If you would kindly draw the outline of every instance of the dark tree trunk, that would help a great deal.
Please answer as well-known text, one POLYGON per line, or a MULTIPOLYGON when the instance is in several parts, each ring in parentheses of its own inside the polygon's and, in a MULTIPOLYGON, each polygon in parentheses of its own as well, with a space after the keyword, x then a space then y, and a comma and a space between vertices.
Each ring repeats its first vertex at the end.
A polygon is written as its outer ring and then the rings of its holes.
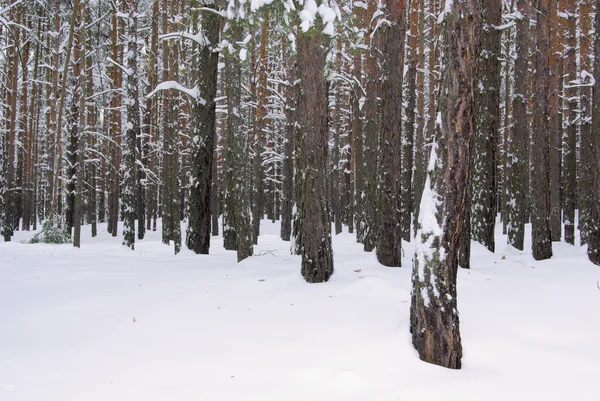
POLYGON ((197 78, 198 98, 194 100, 193 109, 192 138, 191 149, 191 180, 189 199, 188 225, 186 243, 188 248, 198 254, 209 254, 211 230, 213 180, 216 178, 213 174, 216 133, 216 106, 215 99, 217 88, 218 64, 218 53, 213 50, 213 45, 219 42, 220 18, 216 12, 206 11, 202 14, 201 29, 203 35, 207 40, 207 44, 198 47, 197 78))
MULTIPOLYGON (((381 24, 382 52, 382 118, 380 134, 380 158, 378 184, 379 204, 379 214, 376 257, 380 263, 386 266, 401 267, 402 245, 402 240, 399 209, 400 209, 401 156, 402 98, 402 84, 404 65, 405 7, 404 0, 385 0, 385 15, 390 24, 381 24)), ((411 216, 403 216, 409 220, 411 216)))
POLYGON ((402 181, 400 186, 401 200, 400 218, 402 239, 406 241, 410 241, 412 234, 410 229, 411 223, 411 217, 413 209, 413 189, 412 185, 413 169, 413 148, 416 130, 416 124, 417 72, 419 59, 418 48, 419 22, 420 4, 420 0, 410 0, 409 20, 408 45, 408 67, 406 77, 406 120, 404 134, 401 159, 402 165, 401 169, 402 181))
MULTIPOLYGON (((381 35, 374 31, 375 24, 371 24, 369 35, 371 43, 366 59, 367 81, 366 85, 365 116, 363 151, 364 189, 364 218, 363 222, 364 230, 363 243, 365 252, 370 252, 376 247, 378 229, 377 222, 378 215, 377 184, 378 158, 381 154, 378 148, 380 131, 379 127, 378 98, 380 93, 379 76, 380 70, 378 63, 379 46, 381 35)), ((376 2, 370 2, 368 12, 369 19, 376 12, 376 2)))
MULTIPOLYGON (((565 241, 570 244, 575 245, 575 216, 577 183, 576 166, 578 111, 578 94, 576 88, 565 88, 565 95, 568 100, 568 118, 566 126, 566 134, 563 144, 563 166, 562 185, 564 204, 563 206, 564 210, 563 218, 565 235, 565 241)), ((564 79, 567 84, 577 79, 576 56, 577 36, 576 17, 577 13, 575 0, 567 0, 565 5, 565 9, 567 17, 562 20, 564 20, 565 50, 565 75, 564 79)))
MULTIPOLYGON (((227 152, 227 168, 225 188, 225 201, 226 215, 224 219, 224 239, 226 249, 231 249, 233 244, 237 252, 238 263, 253 254, 252 241, 252 231, 249 200, 250 190, 247 178, 247 153, 248 149, 247 138, 243 131, 243 124, 241 112, 241 62, 237 53, 229 53, 225 54, 225 69, 228 112, 227 121, 228 129, 227 152)), ((237 22, 233 22, 227 32, 230 43, 239 43, 243 38, 243 29, 237 22)))
POLYGON ((524 228, 526 221, 527 184, 529 176, 529 165, 528 146, 530 135, 527 112, 528 53, 530 32, 529 27, 528 7, 524 0, 517 0, 517 7, 520 16, 517 20, 516 29, 516 49, 514 93, 512 102, 513 116, 513 125, 507 145, 508 174, 507 185, 507 202, 509 206, 508 243, 520 250, 524 250, 524 228))
POLYGON ((534 96, 532 129, 533 133, 533 165, 536 167, 532 169, 533 176, 532 207, 532 241, 533 257, 537 260, 549 259, 552 255, 552 244, 550 228, 550 167, 549 163, 550 149, 550 125, 549 116, 550 84, 549 80, 550 24, 548 18, 551 8, 556 6, 556 0, 539 0, 538 7, 540 14, 537 19, 534 87, 537 94, 534 96))
POLYGON ((590 232, 588 246, 588 254, 590 261, 600 266, 600 173, 599 169, 600 163, 600 56, 600 11, 600 0, 596 0, 596 12, 595 29, 596 35, 594 45, 596 57, 594 59, 594 75, 595 83, 593 89, 593 107, 592 111, 593 143, 594 169, 592 170, 593 178, 593 201, 591 206, 590 227, 590 232))
POLYGON ((288 44, 284 37, 283 48, 284 62, 287 72, 287 84, 285 88, 286 103, 285 104, 285 115, 286 119, 284 129, 284 137, 283 141, 284 153, 282 176, 283 174, 282 191, 281 220, 281 236, 282 240, 287 241, 291 240, 292 226, 292 217, 294 182, 294 142, 295 106, 294 101, 295 97, 295 86, 293 83, 295 80, 295 66, 290 55, 291 51, 287 49, 288 44))
POLYGON ((440 94, 438 138, 429 165, 429 176, 426 183, 420 210, 422 216, 417 238, 418 243, 413 266, 413 285, 411 305, 411 331, 414 345, 423 361, 458 370, 461 366, 462 351, 457 307, 456 280, 459 244, 462 226, 461 221, 465 218, 468 204, 469 169, 475 121, 475 102, 477 65, 481 24, 481 14, 480 3, 476 0, 455 0, 445 16, 442 28, 443 68, 441 76, 443 80, 440 94))
MULTIPOLYGON (((137 200, 139 192, 137 164, 140 159, 137 143, 141 130, 140 125, 139 84, 137 57, 138 50, 137 19, 137 0, 127 3, 127 29, 126 33, 127 43, 127 53, 126 66, 129 72, 126 78, 126 90, 127 98, 126 114, 127 127, 125 135, 125 144, 123 154, 125 166, 122 195, 124 211, 123 216, 123 223, 124 237, 123 244, 133 250, 135 242, 135 222, 137 215, 138 204, 137 200)), ((143 218, 140 222, 143 226, 143 218)))
POLYGON ((333 257, 331 239, 331 228, 330 213, 326 199, 327 189, 326 171, 328 163, 327 87, 325 73, 327 39, 318 26, 306 32, 299 31, 297 38, 297 71, 299 82, 297 117, 299 135, 295 144, 296 150, 296 167, 299 172, 297 176, 300 198, 297 199, 297 209, 299 210, 300 250, 302 257, 302 275, 308 283, 327 282, 333 273, 333 257))
POLYGON ((81 226, 83 203, 83 191, 84 145, 85 141, 84 137, 85 123, 85 93, 84 89, 85 77, 85 53, 83 44, 85 43, 85 27, 82 23, 82 14, 81 10, 82 6, 79 0, 73 1, 73 24, 75 24, 75 28, 73 40, 73 101, 71 121, 70 142, 74 143, 72 158, 73 163, 70 167, 73 169, 69 178, 72 184, 72 191, 69 195, 72 197, 71 214, 71 222, 74 229, 72 239, 74 247, 80 247, 81 226))
POLYGON ((550 27, 549 25, 550 36, 549 71, 550 71, 549 82, 550 97, 549 100, 549 149, 548 161, 549 165, 550 215, 549 221, 551 237, 551 241, 560 241, 561 237, 561 178, 562 156, 562 111, 559 98, 561 89, 560 84, 562 73, 560 53, 562 52, 563 46, 560 42, 559 27, 557 23, 558 0, 550 0, 550 27))
MULTIPOLYGON (((581 115, 580 140, 580 149, 578 169, 578 193, 579 225, 581 245, 588 243, 591 226, 591 208, 593 200, 593 169, 594 165, 593 144, 594 138, 592 122, 592 113, 591 109, 592 99, 592 91, 589 86, 585 86, 580 89, 581 115)), ((593 67, 591 64, 593 51, 592 47, 591 38, 593 7, 594 0, 581 0, 579 14, 579 25, 582 33, 580 37, 580 70, 591 72, 593 67)), ((589 84, 590 78, 586 77, 585 81, 589 84)))
POLYGON ((502 0, 482 0, 482 6, 483 28, 481 42, 481 54, 479 62, 476 125, 472 166, 471 185, 471 232, 473 240, 479 242, 493 253, 495 249, 494 234, 495 228, 497 196, 496 189, 496 167, 498 162, 497 157, 496 145, 498 141, 500 101, 500 86, 501 82, 499 58, 501 54, 501 31, 495 28, 501 25, 502 7, 502 0))

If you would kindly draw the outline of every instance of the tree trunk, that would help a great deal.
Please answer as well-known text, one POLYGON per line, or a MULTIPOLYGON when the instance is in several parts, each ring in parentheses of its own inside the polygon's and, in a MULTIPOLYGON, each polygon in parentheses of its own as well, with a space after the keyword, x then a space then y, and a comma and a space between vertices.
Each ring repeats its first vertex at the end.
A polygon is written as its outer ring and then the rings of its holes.
POLYGON ((539 0, 538 7, 540 14, 537 19, 535 66, 534 86, 536 93, 534 97, 532 129, 533 133, 533 163, 535 167, 533 171, 532 234, 532 243, 533 257, 537 260, 549 259, 552 255, 552 242, 550 228, 550 158, 550 136, 551 130, 549 118, 550 104, 550 84, 549 80, 550 72, 549 63, 550 41, 550 27, 549 19, 551 8, 556 6, 556 0, 539 0))
MULTIPOLYGON (((243 260, 252 255, 253 251, 252 242, 252 231, 249 200, 250 190, 247 178, 247 151, 248 146, 246 136, 243 132, 243 124, 241 112, 241 62, 237 53, 227 52, 225 56, 225 67, 228 114, 227 119, 228 130, 227 151, 227 168, 225 188, 225 213, 223 230, 226 249, 231 249, 231 245, 235 244, 238 262, 243 260)), ((230 21, 230 26, 227 32, 229 43, 239 43, 243 38, 243 30, 237 21, 230 21)))
POLYGON ((478 77, 476 129, 475 131, 471 181, 471 232, 473 240, 482 244, 493 253, 495 249, 494 239, 497 204, 496 179, 496 167, 498 163, 496 145, 498 141, 500 101, 500 66, 499 59, 501 55, 501 32, 495 28, 501 25, 502 7, 502 0, 483 0, 482 6, 483 25, 478 77))
POLYGON ((507 158, 508 162, 507 197, 509 219, 508 232, 508 243, 520 250, 524 250, 524 227, 526 222, 527 184, 529 173, 529 165, 528 146, 530 135, 527 111, 527 94, 529 39, 530 35, 529 24, 529 19, 527 11, 528 4, 523 0, 517 0, 518 19, 516 25, 516 49, 514 93, 512 102, 513 116, 513 125, 510 138, 507 144, 507 158))
MULTIPOLYGON (((374 31, 376 24, 371 23, 369 33, 372 42, 366 57, 367 80, 366 87, 365 114, 363 158, 364 168, 364 232, 363 242, 365 252, 371 252, 375 247, 377 242, 378 224, 378 215, 377 188, 378 156, 383 156, 378 148, 380 131, 379 127, 378 98, 380 94, 379 79, 380 70, 378 64, 378 51, 381 35, 374 31)), ((375 2, 369 2, 368 15, 372 17, 377 10, 375 2)))
MULTIPOLYGON (((202 34, 206 39, 206 43, 198 48, 198 63, 196 73, 197 79, 196 86, 199 90, 198 98, 194 100, 192 137, 191 178, 187 235, 186 241, 188 248, 196 253, 203 254, 209 254, 211 231, 212 187, 214 178, 213 174, 216 134, 216 105, 215 100, 217 88, 218 64, 218 53, 213 51, 214 44, 218 43, 221 17, 215 12, 207 11, 202 14, 201 23, 202 34)), ((210 7, 209 3, 204 6, 210 7)))
POLYGON ((137 164, 140 160, 137 144, 137 140, 140 135, 140 120, 139 97, 138 89, 139 85, 137 58, 138 49, 137 22, 137 0, 133 0, 127 3, 127 26, 126 39, 127 51, 126 66, 129 72, 126 78, 126 115, 127 120, 123 155, 125 164, 124 169, 124 179, 122 195, 124 211, 123 216, 123 223, 124 237, 123 244, 133 250, 135 241, 135 226, 137 203, 137 195, 139 190, 137 164))
POLYGON ((438 135, 429 164, 429 172, 420 207, 420 226, 417 237, 418 242, 413 267, 413 285, 411 305, 411 331, 414 345, 423 361, 458 370, 461 366, 462 351, 457 307, 456 280, 459 244, 462 226, 461 221, 466 217, 469 180, 469 169, 475 122, 475 100, 477 77, 477 65, 481 24, 481 11, 479 2, 475 0, 456 0, 445 14, 442 28, 443 52, 443 66, 438 119, 438 135))
POLYGON ((576 19, 577 13, 575 0, 560 0, 562 14, 567 16, 561 18, 563 25, 563 33, 565 40, 565 74, 564 79, 567 86, 565 90, 565 96, 567 100, 568 112, 566 126, 566 133, 563 144, 563 163, 562 188, 564 203, 563 219, 566 243, 575 245, 575 217, 577 182, 576 159, 577 146, 578 104, 578 93, 576 88, 568 88, 571 82, 575 82, 577 78, 576 58, 577 34, 576 19))
MULTIPOLYGON (((593 199, 593 169, 594 163, 593 148, 594 138, 592 124, 592 89, 588 86, 580 87, 581 116, 580 139, 580 149, 578 169, 578 193, 579 225, 581 245, 588 243, 591 227, 591 211, 593 199)), ((592 30, 593 0, 581 0, 579 14, 580 19, 579 24, 581 32, 580 41, 580 51, 579 70, 588 72, 592 71, 593 50, 591 41, 592 35, 592 30)), ((590 83, 589 73, 584 79, 585 83, 590 83)))
POLYGON ((327 282, 333 273, 333 257, 331 241, 331 229, 330 214, 326 199, 327 187, 326 172, 328 159, 327 90, 325 70, 327 39, 317 26, 305 32, 299 31, 296 39, 298 60, 297 69, 299 84, 297 112, 298 132, 296 145, 296 167, 298 171, 300 193, 296 206, 299 211, 302 264, 301 273, 308 283, 327 282))
POLYGON ((285 37, 282 40, 282 50, 284 57, 284 64, 286 69, 285 106, 285 119, 283 146, 284 147, 282 195, 281 226, 281 239, 288 242, 291 238, 292 228, 292 217, 294 182, 294 137, 295 115, 295 100, 296 96, 295 92, 296 86, 294 85, 295 77, 295 67, 292 55, 292 49, 288 49, 288 44, 285 37))
POLYGON ((593 89, 593 108, 592 112, 593 142, 593 155, 595 160, 594 164, 595 168, 592 169, 593 179, 593 195, 591 208, 590 225, 590 231, 588 247, 588 255, 591 262, 600 265, 600 172, 598 166, 600 166, 600 56, 600 11, 600 0, 596 0, 596 6, 595 29, 596 35, 594 45, 596 57, 594 59, 594 75, 595 83, 593 89))
POLYGON ((402 148, 401 134, 402 122, 402 85, 404 65, 405 7, 404 0, 385 0, 384 5, 385 18, 391 23, 380 25, 382 61, 382 119, 380 131, 380 158, 378 182, 379 208, 379 214, 376 257, 380 263, 386 266, 397 267, 401 266, 402 246, 401 217, 411 220, 409 216, 400 216, 399 212, 400 208, 401 157, 400 153, 402 148))

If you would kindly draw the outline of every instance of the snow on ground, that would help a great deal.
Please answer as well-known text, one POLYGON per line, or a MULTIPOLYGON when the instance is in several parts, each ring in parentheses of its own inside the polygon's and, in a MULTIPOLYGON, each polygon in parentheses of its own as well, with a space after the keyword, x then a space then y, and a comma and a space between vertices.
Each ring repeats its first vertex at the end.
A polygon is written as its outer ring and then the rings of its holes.
POLYGON ((555 243, 555 256, 551 261, 535 262, 529 254, 507 248, 504 237, 498 235, 498 253, 492 254, 474 243, 472 271, 460 270, 458 299, 464 350, 463 369, 455 372, 421 362, 412 346, 409 331, 410 280, 413 244, 406 245, 402 269, 378 266, 374 253, 365 253, 348 233, 334 237, 335 273, 328 284, 306 284, 301 277, 299 257, 288 254, 289 245, 278 239, 279 225, 263 221, 263 234, 252 258, 237 265, 235 253, 223 250, 221 238, 214 238, 211 256, 198 256, 184 249, 179 256, 160 242, 160 231, 152 232, 131 251, 121 246, 121 238, 111 238, 101 224, 98 237, 91 240, 87 226, 80 250, 68 245, 30 245, 17 242, 32 235, 18 231, 15 242, 0 244, 0 400, 5 401, 275 401, 500 400, 598 400, 598 373, 600 369, 600 269, 587 262, 584 249, 555 243))

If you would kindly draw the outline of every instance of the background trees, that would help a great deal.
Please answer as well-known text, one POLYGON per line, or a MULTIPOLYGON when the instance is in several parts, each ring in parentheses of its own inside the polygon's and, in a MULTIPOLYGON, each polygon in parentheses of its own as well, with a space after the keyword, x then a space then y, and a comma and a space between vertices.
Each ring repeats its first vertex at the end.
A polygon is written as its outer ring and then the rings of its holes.
POLYGON ((334 272, 332 236, 348 230, 386 266, 401 266, 403 241, 418 241, 413 267, 411 322, 414 343, 423 360, 459 369, 461 354, 456 287, 457 266, 469 267, 470 236, 494 253, 500 219, 510 245, 523 252, 530 242, 534 259, 551 258, 553 241, 564 240, 571 245, 587 245, 590 261, 600 265, 600 134, 600 39, 600 21, 593 0, 454 0, 387 0, 383 1, 315 0, 118 0, 62 1, 2 0, 0 10, 0 132, 0 226, 4 241, 10 241, 14 231, 36 229, 43 220, 45 229, 59 230, 78 247, 84 224, 97 236, 99 225, 114 237, 123 232, 123 243, 132 250, 147 230, 162 230, 162 241, 181 251, 181 227, 187 228, 185 245, 196 254, 210 253, 211 237, 222 233, 224 248, 237 251, 238 262, 250 256, 260 239, 260 220, 281 221, 281 236, 302 259, 300 272, 307 282, 326 282, 334 272), (525 232, 531 222, 531 239, 525 232))

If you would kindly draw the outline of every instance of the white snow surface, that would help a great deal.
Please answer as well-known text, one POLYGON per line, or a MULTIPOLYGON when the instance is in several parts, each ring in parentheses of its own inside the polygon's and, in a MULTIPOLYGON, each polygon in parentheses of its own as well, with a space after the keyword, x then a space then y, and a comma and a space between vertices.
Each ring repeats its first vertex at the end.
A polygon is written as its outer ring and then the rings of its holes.
POLYGON ((286 401, 499 400, 597 400, 600 363, 600 291, 597 287, 600 269, 587 261, 585 249, 555 242, 553 259, 536 263, 530 251, 520 252, 505 245, 507 239, 498 232, 496 255, 473 243, 472 270, 458 271, 458 303, 464 352, 462 371, 449 370, 421 362, 411 343, 409 324, 411 260, 415 242, 405 245, 402 269, 379 266, 373 253, 365 253, 350 233, 334 236, 335 272, 328 284, 306 284, 300 274, 300 257, 289 255, 289 244, 278 239, 279 225, 264 221, 255 256, 237 264, 235 252, 223 250, 221 237, 212 239, 211 255, 196 255, 184 248, 178 256, 160 241, 160 230, 150 233, 131 251, 121 245, 122 237, 112 238, 100 223, 97 238, 90 238, 89 226, 84 227, 81 250, 68 245, 20 244, 34 233, 18 231, 13 242, 0 245, 0 401, 286 401))

